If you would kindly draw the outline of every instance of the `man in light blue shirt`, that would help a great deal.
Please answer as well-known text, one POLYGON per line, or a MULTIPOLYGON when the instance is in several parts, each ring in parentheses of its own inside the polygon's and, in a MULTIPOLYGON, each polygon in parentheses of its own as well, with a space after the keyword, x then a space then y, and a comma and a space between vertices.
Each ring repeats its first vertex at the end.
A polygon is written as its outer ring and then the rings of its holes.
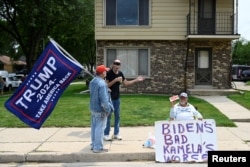
POLYGON ((91 121, 91 149, 92 149, 94 153, 99 153, 108 152, 108 149, 104 149, 103 146, 104 129, 105 129, 107 121, 107 116, 114 110, 110 97, 107 84, 104 79, 106 77, 106 73, 109 69, 104 66, 104 65, 100 65, 96 67, 96 77, 95 77, 91 80, 89 85, 90 93, 90 101, 91 121))

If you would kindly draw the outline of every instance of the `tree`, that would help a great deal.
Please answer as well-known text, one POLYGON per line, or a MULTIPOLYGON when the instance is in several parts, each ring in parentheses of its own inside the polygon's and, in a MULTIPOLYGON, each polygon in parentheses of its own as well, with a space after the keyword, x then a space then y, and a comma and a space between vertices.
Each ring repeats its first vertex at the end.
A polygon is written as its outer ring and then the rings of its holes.
MULTIPOLYGON (((21 49, 21 51, 26 57, 27 67, 29 71, 37 59, 44 47, 44 46, 48 40, 47 36, 54 36, 60 40, 59 44, 67 45, 65 49, 74 50, 72 49, 75 45, 80 50, 81 49, 85 48, 77 42, 84 40, 84 36, 87 37, 89 32, 93 31, 93 24, 88 24, 85 19, 81 20, 87 12, 82 10, 86 9, 94 11, 93 0, 71 0, 70 2, 65 0, 36 0, 32 1, 14 0, 0 0, 0 32, 3 31, 7 33, 17 42, 21 49), (85 30, 86 34, 82 35, 75 33, 80 31, 79 25, 90 31, 86 31, 85 30), (75 38, 75 44, 71 43, 75 38), (93 5, 87 8, 86 5, 93 5), (73 21, 76 24, 72 24, 73 21)), ((92 17, 87 17, 90 19, 92 17)), ((82 54, 78 54, 79 56, 82 54)))
POLYGON ((16 42, 12 40, 14 39, 7 33, 3 31, 0 31, 0 55, 17 55, 15 54, 16 42))
POLYGON ((233 49, 232 58, 233 64, 250 65, 250 42, 245 40, 236 40, 238 41, 234 41, 233 45, 233 49))
POLYGON ((88 70, 92 72, 93 67, 95 64, 95 53, 96 49, 94 37, 94 1, 92 0, 85 0, 81 5, 77 5, 73 6, 75 12, 74 13, 72 18, 72 14, 69 19, 68 18, 69 22, 60 22, 51 33, 53 37, 54 38, 58 41, 60 41, 60 44, 72 55, 82 64, 87 66, 88 70))

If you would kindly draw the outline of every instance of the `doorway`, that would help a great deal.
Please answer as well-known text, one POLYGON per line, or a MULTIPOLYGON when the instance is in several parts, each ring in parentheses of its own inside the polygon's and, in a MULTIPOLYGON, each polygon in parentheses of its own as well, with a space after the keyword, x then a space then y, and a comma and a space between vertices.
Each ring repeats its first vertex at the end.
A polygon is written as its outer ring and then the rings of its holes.
POLYGON ((195 85, 212 85, 212 49, 210 48, 199 48, 195 50, 195 85))
POLYGON ((215 0, 199 0, 198 5, 198 34, 201 35, 211 35, 215 34, 215 10, 216 8, 215 3, 216 5, 215 0))

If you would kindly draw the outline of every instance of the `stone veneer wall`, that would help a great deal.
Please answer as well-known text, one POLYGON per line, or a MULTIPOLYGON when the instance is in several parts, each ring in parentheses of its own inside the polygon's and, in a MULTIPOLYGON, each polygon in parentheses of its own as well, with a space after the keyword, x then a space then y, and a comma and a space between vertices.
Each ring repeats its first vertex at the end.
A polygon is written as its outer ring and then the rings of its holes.
MULTIPOLYGON (((230 83, 230 67, 232 58, 231 57, 231 41, 216 41, 212 40, 214 41, 200 41, 190 42, 190 47, 191 51, 189 54, 189 61, 191 58, 191 62, 194 62, 195 55, 195 48, 211 48, 212 50, 212 87, 216 89, 229 89, 231 84, 230 83)), ((189 89, 190 88, 194 88, 194 84, 195 79, 194 76, 190 76, 188 82, 189 89)), ((194 74, 194 68, 188 68, 188 73, 193 74, 194 74)))
MULTIPOLYGON (((145 81, 127 87, 121 86, 121 92, 126 93, 145 93, 168 94, 174 94, 178 93, 185 88, 184 82, 186 51, 187 44, 186 41, 97 41, 97 64, 103 64, 104 58, 104 53, 105 47, 127 47, 125 48, 134 47, 150 47, 150 77, 145 79, 145 81)), ((213 74, 213 88, 227 88, 227 84, 225 82, 227 78, 230 60, 230 56, 231 46, 229 41, 228 43, 222 42, 191 42, 190 45, 191 50, 188 57, 187 80, 187 89, 194 88, 194 48, 201 47, 208 47, 212 48, 213 74)), ((128 80, 133 78, 127 78, 128 80)))

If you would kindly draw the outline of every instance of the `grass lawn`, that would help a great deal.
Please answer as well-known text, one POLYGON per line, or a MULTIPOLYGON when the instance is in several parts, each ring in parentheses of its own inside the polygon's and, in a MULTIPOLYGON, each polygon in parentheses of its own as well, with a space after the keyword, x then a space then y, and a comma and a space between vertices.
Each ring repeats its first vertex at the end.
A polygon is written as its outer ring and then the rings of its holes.
MULTIPOLYGON (((229 94, 228 98, 236 102, 249 110, 250 110, 250 91, 241 91, 242 93, 230 95, 229 94)), ((246 85, 250 86, 250 81, 249 81, 245 83, 247 84, 246 85)))
MULTIPOLYGON (((166 120, 169 118, 170 104, 169 100, 169 96, 163 95, 147 95, 144 94, 140 95, 121 95, 121 126, 154 126, 154 121, 166 120)), ((87 89, 83 81, 81 84, 71 84, 65 91, 61 97, 52 113, 45 122, 42 127, 90 127, 89 95, 90 94, 80 94, 79 92, 87 89)), ((236 125, 224 115, 221 113, 214 107, 205 101, 194 97, 189 97, 189 102, 197 107, 202 114, 205 119, 214 119, 217 126, 227 126, 232 127, 236 125)), ((0 109, 0 127, 26 127, 28 126, 11 113, 5 109, 4 105, 5 101, 10 97, 8 96, 1 96, 0 99, 1 108, 0 109)), ((248 97, 249 102, 249 95, 244 95, 248 97)))

